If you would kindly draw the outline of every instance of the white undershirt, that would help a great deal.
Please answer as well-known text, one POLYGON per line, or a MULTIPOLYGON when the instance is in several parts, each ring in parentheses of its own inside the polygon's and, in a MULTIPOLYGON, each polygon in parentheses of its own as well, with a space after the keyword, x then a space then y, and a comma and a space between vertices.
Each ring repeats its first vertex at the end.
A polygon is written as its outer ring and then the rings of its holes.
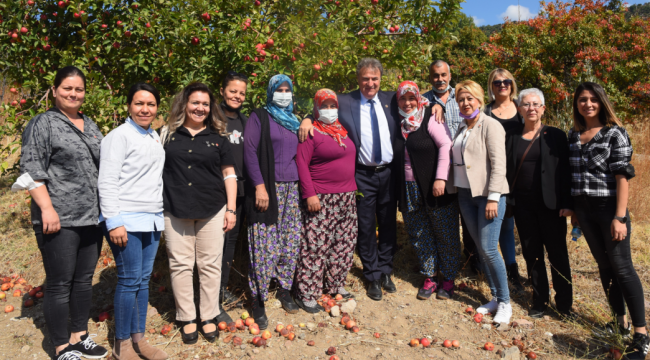
POLYGON ((472 130, 465 127, 463 127, 454 140, 452 148, 452 160, 454 175, 454 186, 461 188, 469 189, 470 186, 463 157, 463 153, 468 139, 472 130))

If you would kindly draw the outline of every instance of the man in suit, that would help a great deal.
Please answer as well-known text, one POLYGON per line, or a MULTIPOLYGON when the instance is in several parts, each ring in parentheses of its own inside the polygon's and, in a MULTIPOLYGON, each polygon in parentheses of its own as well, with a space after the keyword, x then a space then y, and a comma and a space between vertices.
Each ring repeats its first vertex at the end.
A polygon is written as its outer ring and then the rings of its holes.
MULTIPOLYGON (((380 91, 380 86, 383 68, 380 62, 373 58, 364 58, 358 63, 356 72, 359 89, 346 94, 338 94, 338 120, 347 131, 357 150, 357 159, 355 177, 360 194, 357 199, 358 229, 357 246, 362 263, 364 276, 370 283, 367 292, 368 297, 377 301, 382 299, 382 287, 386 292, 393 293, 397 290, 390 276, 393 269, 393 256, 396 250, 396 240, 397 184, 404 179, 404 141, 400 129, 401 124, 395 92, 380 91), (378 226, 379 237, 376 236, 376 226, 378 226)), ((310 118, 303 120, 299 134, 302 140, 313 130, 310 118)))

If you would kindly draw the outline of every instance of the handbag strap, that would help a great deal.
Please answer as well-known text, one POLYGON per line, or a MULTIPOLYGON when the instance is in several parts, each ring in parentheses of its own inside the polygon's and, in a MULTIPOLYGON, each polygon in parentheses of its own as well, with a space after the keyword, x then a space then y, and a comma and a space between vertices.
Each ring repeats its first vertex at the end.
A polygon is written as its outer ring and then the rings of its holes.
POLYGON ((538 130, 535 134, 535 135, 528 145, 522 157, 517 169, 515 177, 512 184, 512 188, 514 188, 514 186, 517 180, 520 170, 527 155, 532 146, 535 141, 539 136, 544 125, 542 124, 538 130))

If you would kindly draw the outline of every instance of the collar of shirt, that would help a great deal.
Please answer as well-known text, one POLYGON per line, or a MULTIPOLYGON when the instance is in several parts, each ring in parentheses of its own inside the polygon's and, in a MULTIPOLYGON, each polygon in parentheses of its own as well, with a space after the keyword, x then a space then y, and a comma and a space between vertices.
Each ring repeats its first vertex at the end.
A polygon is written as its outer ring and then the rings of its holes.
POLYGON ((186 127, 182 126, 181 125, 178 129, 177 127, 176 133, 179 133, 192 137, 207 135, 214 133, 211 128, 212 127, 208 126, 204 129, 194 135, 192 135, 186 127))
MULTIPOLYGON (((361 100, 360 105, 363 106, 369 105, 369 99, 367 99, 362 93, 361 95, 361 100)), ((381 104, 381 103, 378 97, 378 93, 371 99, 375 101, 375 104, 381 104)))
POLYGON ((450 102, 450 101, 454 101, 455 103, 455 89, 453 88, 452 87, 449 91, 449 95, 446 103, 443 103, 438 94, 434 91, 432 91, 433 95, 433 99, 434 99, 436 103, 440 104, 443 108, 446 108, 446 104, 450 102))
POLYGON ((127 118, 125 122, 131 124, 133 129, 139 133, 142 137, 146 137, 147 135, 153 137, 153 133, 154 131, 152 127, 151 126, 146 130, 137 124, 129 117, 130 118, 127 118))

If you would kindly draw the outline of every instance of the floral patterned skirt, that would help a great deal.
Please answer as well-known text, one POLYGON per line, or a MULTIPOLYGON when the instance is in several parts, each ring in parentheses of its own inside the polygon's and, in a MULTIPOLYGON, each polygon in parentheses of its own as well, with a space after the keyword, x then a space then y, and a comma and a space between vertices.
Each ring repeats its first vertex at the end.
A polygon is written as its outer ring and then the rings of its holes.
POLYGON ((276 190, 278 202, 278 221, 270 226, 262 223, 256 223, 248 226, 248 234, 250 259, 249 284, 253 296, 261 295, 262 300, 267 301, 269 285, 272 279, 276 278, 283 289, 291 290, 299 252, 302 224, 302 213, 300 205, 299 182, 276 182, 276 190))
POLYGON ((323 292, 323 286, 331 294, 337 294, 344 288, 348 272, 352 266, 354 249, 357 241, 358 225, 355 192, 331 194, 319 194, 321 210, 314 213, 303 211, 304 225, 298 267, 296 271, 296 290, 301 299, 306 302, 318 300, 323 292))
POLYGON ((461 249, 459 229, 459 208, 456 200, 448 205, 432 209, 424 205, 420 191, 415 181, 406 181, 407 212, 403 214, 407 232, 418 257, 422 274, 431 277, 439 270, 442 274, 445 280, 454 280, 461 266, 461 249))

